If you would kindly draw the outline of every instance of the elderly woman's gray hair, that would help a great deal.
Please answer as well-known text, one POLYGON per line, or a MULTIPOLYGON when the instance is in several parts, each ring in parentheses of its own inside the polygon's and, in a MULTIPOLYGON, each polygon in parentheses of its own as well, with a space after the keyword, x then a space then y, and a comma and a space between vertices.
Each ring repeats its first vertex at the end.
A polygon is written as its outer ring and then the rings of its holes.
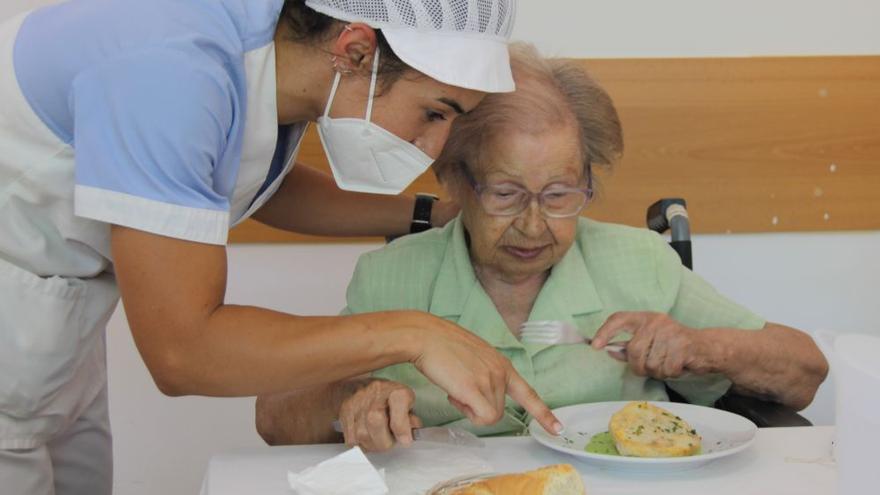
POLYGON ((475 174, 486 161, 493 139, 511 131, 541 133, 561 125, 575 125, 578 129, 584 177, 592 181, 592 167, 598 166, 611 167, 623 153, 623 136, 618 114, 608 93, 575 62, 563 59, 542 58, 531 45, 516 42, 510 46, 512 68, 516 85, 516 92, 489 94, 473 111, 456 119, 445 147, 433 166, 436 175, 443 184, 454 189, 465 182, 469 174, 475 174))

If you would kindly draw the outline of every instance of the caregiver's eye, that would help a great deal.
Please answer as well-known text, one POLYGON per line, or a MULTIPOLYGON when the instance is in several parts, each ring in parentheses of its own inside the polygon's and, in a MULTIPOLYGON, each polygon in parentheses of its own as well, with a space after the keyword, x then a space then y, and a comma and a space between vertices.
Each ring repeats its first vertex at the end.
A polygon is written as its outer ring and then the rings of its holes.
POLYGON ((430 122, 441 120, 446 120, 445 114, 432 110, 427 110, 426 113, 426 120, 430 122))

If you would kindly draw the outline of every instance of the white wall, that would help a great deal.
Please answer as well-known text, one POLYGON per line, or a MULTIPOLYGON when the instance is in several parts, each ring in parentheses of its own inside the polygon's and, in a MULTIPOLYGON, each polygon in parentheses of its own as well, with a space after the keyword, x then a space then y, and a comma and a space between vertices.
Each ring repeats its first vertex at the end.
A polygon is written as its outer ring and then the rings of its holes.
POLYGON ((576 57, 694 57, 774 55, 844 55, 880 53, 880 3, 876 0, 630 0, 520 0, 515 37, 535 42, 548 54, 576 57))
MULTIPOLYGON (((253 427, 253 399, 166 398, 157 391, 134 347, 131 335, 120 309, 109 323, 109 347, 111 416, 114 432, 115 483, 117 495, 191 494, 196 492, 211 453, 241 447, 263 445, 253 427)), ((235 246, 229 249, 229 287, 226 301, 238 304, 252 304, 299 314, 337 314, 343 305, 345 287, 360 253, 375 245, 252 246, 235 246)))
MULTIPOLYGON (((584 57, 713 56, 746 55, 880 54, 880 2, 873 0, 744 0, 737 2, 714 0, 622 0, 608 1, 520 0, 516 37, 533 41, 548 54, 584 57)), ((695 240, 695 269, 724 293, 772 320, 810 330, 826 329, 880 334, 880 232, 858 233, 726 235, 698 236, 695 240)), ((155 389, 135 349, 123 317, 119 311, 109 325, 111 415, 115 431, 116 493, 120 495, 196 493, 208 458, 213 452, 261 444, 253 429, 252 399, 165 398, 155 389)), ((303 314, 333 314, 343 305, 344 289, 357 256, 371 245, 305 245, 297 246, 234 246, 230 248, 229 302, 251 303, 303 314)), ((824 386, 814 406, 807 410, 807 416, 820 424, 832 421, 828 389, 824 386)), ((1 0, 0 20, 28 7, 52 3, 48 0, 1 0)))

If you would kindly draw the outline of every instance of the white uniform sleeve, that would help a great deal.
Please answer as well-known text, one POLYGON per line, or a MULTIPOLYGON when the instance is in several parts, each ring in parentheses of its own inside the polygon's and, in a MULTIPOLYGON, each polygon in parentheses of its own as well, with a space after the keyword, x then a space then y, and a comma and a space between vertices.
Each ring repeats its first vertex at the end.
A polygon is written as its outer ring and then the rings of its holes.
POLYGON ((74 146, 76 155, 75 215, 176 238, 212 244, 225 244, 229 225, 229 200, 237 171, 237 158, 235 167, 218 165, 237 151, 227 149, 238 109, 233 84, 220 64, 167 48, 133 54, 89 70, 77 76, 69 97, 75 117, 74 146))

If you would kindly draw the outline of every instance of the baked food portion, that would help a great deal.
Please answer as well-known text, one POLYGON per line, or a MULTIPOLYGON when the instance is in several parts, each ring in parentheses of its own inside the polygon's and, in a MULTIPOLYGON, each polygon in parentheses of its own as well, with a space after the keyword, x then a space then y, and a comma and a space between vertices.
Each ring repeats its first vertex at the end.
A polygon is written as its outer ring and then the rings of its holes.
POLYGON ((585 495, 586 491, 579 473, 569 464, 557 464, 521 473, 501 475, 484 479, 446 493, 450 495, 585 495))
POLYGON ((619 453, 625 456, 648 457, 677 457, 693 455, 699 453, 701 446, 701 438, 689 424, 671 412, 647 402, 631 402, 612 416, 609 425, 609 429, 619 453))

